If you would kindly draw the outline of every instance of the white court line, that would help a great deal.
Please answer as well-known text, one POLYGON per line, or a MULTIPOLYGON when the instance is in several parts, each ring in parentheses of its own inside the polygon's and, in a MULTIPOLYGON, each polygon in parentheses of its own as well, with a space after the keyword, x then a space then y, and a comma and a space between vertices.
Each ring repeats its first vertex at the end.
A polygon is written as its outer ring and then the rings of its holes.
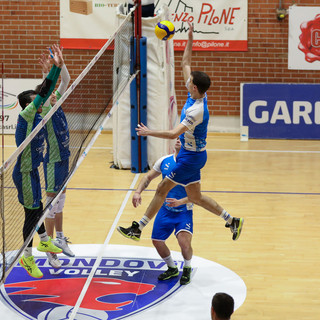
POLYGON ((138 179, 140 174, 136 174, 129 188, 131 189, 127 192, 127 193, 124 200, 123 201, 115 219, 105 240, 104 244, 102 245, 93 267, 80 294, 76 304, 75 305, 71 314, 69 320, 74 320, 75 317, 85 295, 88 289, 94 275, 101 262, 103 253, 111 238, 116 227, 125 207, 138 179))
POLYGON ((297 150, 250 150, 244 149, 246 150, 232 149, 207 149, 207 151, 214 152, 248 152, 272 153, 307 153, 305 154, 311 153, 320 154, 320 151, 304 150, 301 151, 297 150))

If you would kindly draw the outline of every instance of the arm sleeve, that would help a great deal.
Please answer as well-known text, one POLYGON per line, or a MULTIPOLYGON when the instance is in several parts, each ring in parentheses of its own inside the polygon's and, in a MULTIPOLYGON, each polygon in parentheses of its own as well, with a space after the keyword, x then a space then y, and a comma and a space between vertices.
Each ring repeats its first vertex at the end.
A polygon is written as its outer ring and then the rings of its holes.
POLYGON ((56 92, 57 94, 58 99, 64 94, 68 87, 68 85, 70 81, 70 75, 67 68, 65 64, 64 64, 61 70, 61 82, 56 92))
MULTIPOLYGON (((47 107, 47 109, 50 105, 50 101, 48 98, 43 105, 43 107, 47 107)), ((45 80, 45 79, 48 75, 48 73, 44 72, 42 74, 42 79, 45 80)))
POLYGON ((40 91, 38 95, 42 99, 40 105, 38 106, 36 105, 37 108, 39 108, 39 106, 47 100, 54 89, 60 74, 61 69, 54 65, 53 65, 48 75, 44 81, 43 82, 40 91))
POLYGON ((43 98, 39 95, 37 95, 33 102, 34 107, 35 105, 36 110, 38 110, 38 109, 41 105, 43 101, 43 98))
POLYGON ((62 70, 55 65, 53 65, 47 77, 47 79, 51 80, 51 85, 48 93, 46 97, 47 100, 49 96, 50 96, 53 91, 55 87, 61 71, 62 70))

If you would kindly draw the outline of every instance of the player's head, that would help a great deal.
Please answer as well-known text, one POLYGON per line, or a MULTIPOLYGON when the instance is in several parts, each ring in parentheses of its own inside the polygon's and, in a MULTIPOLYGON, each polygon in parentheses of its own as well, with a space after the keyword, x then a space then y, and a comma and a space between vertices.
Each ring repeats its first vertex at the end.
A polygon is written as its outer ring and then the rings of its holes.
POLYGON ((178 137, 175 142, 174 149, 175 147, 175 152, 178 153, 179 153, 179 152, 181 148, 181 142, 179 137, 178 137))
POLYGON ((50 103, 53 107, 57 101, 57 97, 55 93, 52 93, 50 96, 50 103))
POLYGON ((34 90, 28 90, 20 93, 17 97, 20 105, 22 109, 25 109, 26 106, 34 100, 37 94, 38 93, 34 90))
POLYGON ((197 87, 198 91, 200 94, 204 94, 209 88, 211 84, 211 81, 209 76, 205 73, 201 71, 192 71, 190 75, 190 79, 195 86, 197 87))
POLYGON ((229 320, 234 310, 234 299, 229 295, 225 293, 217 293, 213 296, 212 303, 211 312, 211 316, 213 320, 229 320))

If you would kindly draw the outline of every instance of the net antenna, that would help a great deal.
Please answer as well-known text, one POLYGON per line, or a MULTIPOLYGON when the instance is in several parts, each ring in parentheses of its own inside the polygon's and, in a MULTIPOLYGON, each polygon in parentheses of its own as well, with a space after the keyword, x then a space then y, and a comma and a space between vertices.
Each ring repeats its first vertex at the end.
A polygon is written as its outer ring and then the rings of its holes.
MULTIPOLYGON (((110 117, 118 99, 125 89, 133 81, 137 73, 130 74, 130 46, 118 51, 114 50, 124 38, 130 40, 133 36, 133 21, 129 13, 116 31, 99 51, 77 78, 42 120, 4 163, 0 169, 2 181, 1 208, 2 226, 1 230, 2 248, 2 271, 0 279, 0 284, 4 283, 5 279, 16 264, 20 256, 43 222, 50 208, 57 203, 59 197, 84 159, 110 117), (18 201, 17 190, 12 179, 12 174, 19 155, 25 150, 53 116, 62 106, 68 124, 69 136, 69 146, 70 154, 68 175, 51 202, 45 204, 46 196, 44 173, 40 165, 39 171, 44 207, 43 211, 31 233, 24 242, 22 235, 25 214, 23 207, 18 201), (2 221, 6 221, 5 228, 2 221)), ((69 61, 65 61, 67 67, 69 61)))

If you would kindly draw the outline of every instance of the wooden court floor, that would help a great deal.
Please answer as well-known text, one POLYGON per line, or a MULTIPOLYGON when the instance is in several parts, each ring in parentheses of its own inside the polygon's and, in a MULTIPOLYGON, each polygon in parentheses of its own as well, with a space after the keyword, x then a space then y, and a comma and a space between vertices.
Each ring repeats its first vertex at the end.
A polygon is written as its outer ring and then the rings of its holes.
MULTIPOLYGON (((208 161, 202 172, 202 191, 207 195, 212 197, 232 215, 246 218, 242 234, 238 241, 232 241, 230 231, 224 227, 222 219, 211 214, 199 207, 194 208, 194 232, 193 243, 194 255, 216 262, 234 271, 243 279, 247 287, 247 297, 244 303, 233 315, 233 320, 277 320, 288 319, 320 320, 320 218, 319 214, 320 200, 319 182, 320 178, 320 141, 268 140, 251 140, 247 142, 240 142, 238 134, 208 134, 208 161)), ((109 168, 112 161, 112 133, 108 132, 100 136, 74 176, 68 186, 64 220, 64 232, 74 244, 104 243, 135 176, 130 170, 117 170, 109 168)), ((120 218, 119 224, 125 226, 140 218, 151 199, 159 180, 151 183, 143 195, 143 204, 137 209, 133 208, 130 198, 120 218)), ((138 243, 125 239, 115 231, 110 239, 110 244, 123 244, 152 247, 150 237, 152 225, 144 229, 142 240, 138 243)), ((14 152, 13 139, 6 136, 6 156, 14 152)), ((175 238, 171 237, 168 242, 171 250, 180 251, 175 238)), ((209 310, 202 310, 207 313, 209 318, 209 310)))

